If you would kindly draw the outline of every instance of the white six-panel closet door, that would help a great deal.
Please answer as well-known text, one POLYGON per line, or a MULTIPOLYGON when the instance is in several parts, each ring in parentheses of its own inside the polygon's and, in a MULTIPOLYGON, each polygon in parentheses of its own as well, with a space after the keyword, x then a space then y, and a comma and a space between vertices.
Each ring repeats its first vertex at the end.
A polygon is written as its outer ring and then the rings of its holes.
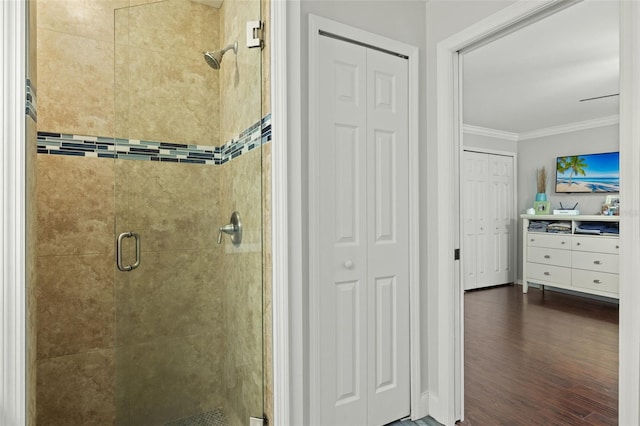
POLYGON ((382 425, 410 414, 409 340, 408 137, 408 73, 405 59, 328 37, 320 37, 319 102, 320 183, 318 205, 320 228, 319 349, 321 393, 320 424, 343 425, 382 425))
POLYGON ((463 183, 462 187, 463 201, 463 242, 462 253, 464 276, 464 289, 468 290, 513 282, 515 272, 512 270, 513 252, 512 242, 514 221, 513 202, 513 177, 514 164, 511 156, 465 151, 463 155, 463 183))

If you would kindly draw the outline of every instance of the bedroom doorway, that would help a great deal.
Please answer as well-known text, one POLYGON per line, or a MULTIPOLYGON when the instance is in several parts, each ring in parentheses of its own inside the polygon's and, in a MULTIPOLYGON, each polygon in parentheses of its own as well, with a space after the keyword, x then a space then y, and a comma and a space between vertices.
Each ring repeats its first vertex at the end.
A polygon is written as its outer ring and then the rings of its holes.
MULTIPOLYGON (((561 20, 563 15, 568 16, 581 13, 581 9, 592 8, 594 3, 584 2, 563 10, 545 11, 541 17, 535 18, 526 23, 521 21, 515 24, 513 28, 503 30, 501 34, 480 39, 474 42, 470 48, 460 49, 457 72, 461 75, 460 80, 454 77, 454 81, 459 81, 458 94, 458 107, 460 120, 456 134, 459 138, 458 153, 460 184, 459 192, 461 205, 460 231, 460 241, 462 248, 460 271, 462 279, 457 297, 459 310, 458 320, 463 323, 465 315, 464 291, 471 289, 468 285, 469 265, 475 261, 473 257, 474 253, 468 250, 468 219, 465 215, 468 201, 465 195, 473 192, 466 185, 468 169, 465 159, 468 154, 462 150, 469 150, 467 134, 472 132, 475 136, 474 149, 481 147, 508 151, 519 153, 519 142, 551 135, 556 131, 560 134, 571 131, 568 125, 562 128, 564 124, 574 124, 578 121, 595 121, 590 117, 583 119, 572 118, 565 122, 542 121, 543 125, 536 125, 523 119, 518 122, 516 117, 509 122, 509 110, 502 114, 498 111, 495 115, 504 118, 503 123, 508 122, 507 126, 501 127, 498 119, 491 120, 490 113, 496 111, 494 103, 508 97, 499 91, 508 92, 509 81, 502 75, 497 74, 493 76, 482 75, 484 79, 495 78, 498 89, 485 83, 483 87, 489 86, 495 90, 488 89, 492 98, 485 97, 480 111, 470 112, 468 106, 468 94, 478 95, 478 91, 468 90, 466 54, 480 51, 486 46, 497 40, 503 40, 514 34, 530 32, 539 23, 546 27, 555 20, 561 20), (467 121, 472 116, 475 120, 467 121)), ((521 223, 516 217, 525 210, 523 206, 532 205, 534 190, 534 179, 519 173, 518 178, 513 229, 521 242, 521 223)), ((460 417, 464 416, 464 340, 465 328, 461 325, 459 336, 457 340, 462 348, 458 373, 460 390, 456 392, 458 405, 456 411, 460 417)), ((538 58, 529 48, 502 51, 502 55, 515 64, 519 60, 517 56, 520 51, 527 58, 529 67, 540 75, 539 64, 531 62, 538 58)), ((521 270, 522 256, 519 244, 514 244, 515 271, 521 270)), ((530 99, 525 96, 520 98, 520 102, 506 106, 516 114, 522 105, 528 103, 525 99, 530 99)), ((617 122, 602 121, 601 125, 615 127, 617 133, 617 122)), ((615 114, 618 114, 617 98, 605 100, 611 104, 615 103, 615 114)), ((608 13, 600 11, 595 13, 600 19, 608 13)), ((516 79, 515 72, 511 70, 504 70, 516 79)), ((572 131, 584 131, 587 127, 582 128, 578 126, 572 131)), ((492 66, 496 69, 504 69, 494 62, 492 66)), ((583 25, 593 31, 594 25, 583 25)), ((613 3, 606 5, 598 3, 594 6, 609 6, 613 3)), ((563 36, 570 38, 566 33, 565 25, 563 36)), ((555 173, 555 163, 549 167, 554 167, 551 173, 555 173)), ((516 273, 513 282, 520 278, 516 273)), ((565 118, 556 113, 555 118, 565 118)), ((615 36, 617 41, 619 33, 617 29, 615 36)), ((579 115, 568 115, 566 117, 579 117, 579 115)), ((552 112, 553 108, 548 107, 549 111, 542 112, 552 112)), ((548 38, 555 40, 551 33, 548 38)), ((558 56, 552 60, 559 62, 558 56)), ((616 6, 616 24, 617 22, 617 4, 616 6)), ((547 51, 554 51, 547 46, 547 51)), ((527 118, 532 118, 530 113, 527 118)))

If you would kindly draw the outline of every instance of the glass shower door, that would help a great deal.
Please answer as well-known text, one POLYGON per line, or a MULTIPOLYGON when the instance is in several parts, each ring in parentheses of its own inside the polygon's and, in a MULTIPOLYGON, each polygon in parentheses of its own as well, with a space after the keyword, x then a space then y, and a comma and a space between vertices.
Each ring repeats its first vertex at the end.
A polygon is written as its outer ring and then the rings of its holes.
POLYGON ((210 424, 247 425, 250 416, 263 417, 262 249, 261 50, 246 48, 245 21, 260 19, 260 1, 224 0, 216 7, 190 0, 167 0, 115 10, 116 43, 115 60, 116 123, 114 148, 116 167, 116 213, 114 241, 118 241, 119 266, 116 270, 116 425, 210 424), (219 228, 230 224, 232 212, 239 212, 242 226, 242 242, 235 242, 219 228), (237 40, 239 48, 222 50, 237 40))

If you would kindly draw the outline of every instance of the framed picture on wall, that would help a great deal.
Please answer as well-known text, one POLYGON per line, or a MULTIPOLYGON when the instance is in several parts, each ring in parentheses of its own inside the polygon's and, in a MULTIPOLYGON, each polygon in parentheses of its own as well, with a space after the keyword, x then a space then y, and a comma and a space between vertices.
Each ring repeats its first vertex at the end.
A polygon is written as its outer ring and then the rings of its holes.
POLYGON ((578 193, 582 192, 593 193, 618 193, 620 188, 619 182, 620 170, 619 152, 578 155, 561 157, 557 157, 556 164, 557 173, 556 176, 556 193, 578 193))
POLYGON ((619 194, 615 194, 617 195, 607 195, 604 203, 610 206, 618 206, 620 202, 620 198, 619 194))
POLYGON ((538 215, 544 215, 551 214, 550 211, 550 202, 548 201, 535 201, 534 204, 535 214, 538 215))

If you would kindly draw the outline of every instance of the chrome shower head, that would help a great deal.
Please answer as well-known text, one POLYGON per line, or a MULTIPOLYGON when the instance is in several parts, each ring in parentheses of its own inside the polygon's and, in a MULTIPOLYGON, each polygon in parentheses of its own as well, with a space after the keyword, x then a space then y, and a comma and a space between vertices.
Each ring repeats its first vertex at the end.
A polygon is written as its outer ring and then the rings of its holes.
POLYGON ((228 50, 233 50, 234 53, 237 54, 238 44, 236 40, 234 43, 230 44, 221 50, 212 52, 204 52, 204 58, 208 65, 212 68, 216 70, 220 69, 221 62, 224 55, 228 50))

